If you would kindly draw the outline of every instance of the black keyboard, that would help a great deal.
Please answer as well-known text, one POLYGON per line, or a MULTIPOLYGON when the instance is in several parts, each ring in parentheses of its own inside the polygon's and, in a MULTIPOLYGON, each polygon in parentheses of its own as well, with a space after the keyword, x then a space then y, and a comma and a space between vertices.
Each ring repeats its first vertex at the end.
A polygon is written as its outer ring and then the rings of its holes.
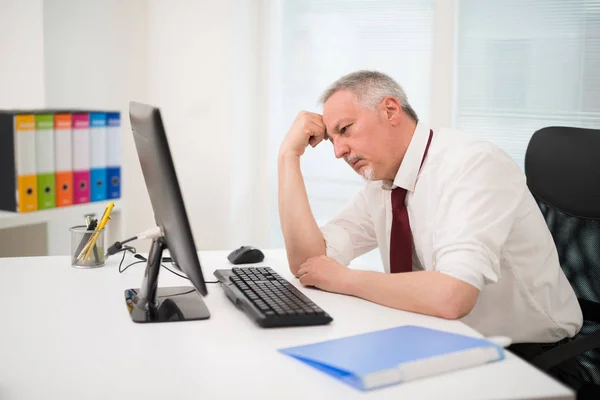
POLYGON ((231 269, 217 270, 214 273, 230 300, 260 326, 265 327, 294 326, 320 325, 329 323, 333 319, 329 315, 289 282, 274 271, 268 267, 249 267, 239 268, 235 267, 231 269))

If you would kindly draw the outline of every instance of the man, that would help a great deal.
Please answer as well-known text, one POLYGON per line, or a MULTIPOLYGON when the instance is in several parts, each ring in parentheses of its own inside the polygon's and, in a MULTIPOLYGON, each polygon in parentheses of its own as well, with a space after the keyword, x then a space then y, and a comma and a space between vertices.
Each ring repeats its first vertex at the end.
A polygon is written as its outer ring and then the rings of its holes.
POLYGON ((390 307, 450 319, 460 319, 486 336, 506 335, 515 343, 551 344, 572 338, 582 327, 582 314, 575 295, 559 264, 556 248, 541 212, 527 188, 524 174, 504 152, 482 139, 449 129, 431 129, 418 119, 401 87, 387 75, 370 71, 359 71, 340 78, 322 95, 323 115, 303 111, 299 113, 281 145, 278 160, 280 217, 290 269, 303 285, 355 296, 390 307), (315 147, 324 140, 331 140, 336 158, 342 158, 367 181, 364 187, 335 218, 320 228, 312 215, 300 169, 300 159, 308 145, 315 147), (385 272, 360 271, 347 268, 351 260, 377 247, 380 251, 385 272))

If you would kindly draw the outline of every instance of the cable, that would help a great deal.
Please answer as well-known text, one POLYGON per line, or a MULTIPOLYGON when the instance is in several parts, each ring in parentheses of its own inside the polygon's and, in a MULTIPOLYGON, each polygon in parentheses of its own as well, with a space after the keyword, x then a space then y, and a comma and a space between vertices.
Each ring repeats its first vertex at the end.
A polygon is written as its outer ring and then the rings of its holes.
MULTIPOLYGON (((136 264, 147 262, 146 258, 136 252, 135 248, 131 246, 122 246, 125 244, 134 240, 147 238, 154 239, 165 236, 164 235, 161 228, 157 226, 144 231, 135 236, 129 238, 122 241, 118 241, 108 248, 105 258, 123 251, 123 256, 119 265, 119 273, 123 273, 127 269, 136 264), (134 256, 140 260, 132 263, 123 268, 122 265, 127 251, 134 253, 134 256)), ((161 263, 161 267, 178 276, 185 279, 190 280, 187 276, 182 275, 175 271, 167 267, 161 263)), ((172 267, 179 269, 173 262, 171 257, 165 257, 160 261, 171 262, 172 267)), ((219 281, 205 281, 205 283, 219 283, 219 281)))
POLYGON ((112 255, 124 250, 123 244, 130 242, 137 239, 137 236, 135 236, 120 242, 118 241, 108 248, 107 252, 105 257, 107 258, 112 255))
POLYGON ((158 298, 168 297, 170 298, 172 297, 184 295, 192 293, 196 291, 195 287, 194 289, 190 290, 186 292, 174 294, 167 295, 161 296, 155 296, 158 298))
MULTIPOLYGON (((121 269, 121 265, 123 261, 125 255, 125 251, 124 250, 123 260, 122 258, 121 263, 119 266, 119 272, 121 273, 128 269, 130 267, 134 265, 142 263, 147 262, 146 258, 140 254, 134 254, 134 257, 140 260, 132 263, 126 266, 125 268, 121 269)), ((170 272, 180 277, 185 279, 190 280, 187 276, 182 275, 165 266, 165 265, 161 263, 161 266, 170 272)), ((205 283, 219 283, 219 281, 205 281, 205 283)), ((167 258, 163 258, 163 260, 167 261, 167 258)), ((170 264, 173 264, 172 260, 170 264)))
MULTIPOLYGON (((174 262, 173 262, 171 257, 166 257, 162 259, 165 261, 170 261, 172 266, 179 269, 179 267, 175 266, 174 262)), ((220 282, 218 281, 206 281, 203 283, 213 283, 215 284, 220 282)), ((175 272, 170 270, 171 269, 164 267, 173 273, 180 276, 182 276, 175 272)), ((189 278, 185 277, 185 278, 189 280, 189 278)))
POLYGON ((123 241, 118 241, 109 247, 106 254, 106 258, 107 257, 115 254, 123 250, 122 249, 124 244, 134 240, 140 239, 144 239, 148 238, 153 239, 158 238, 164 236, 162 231, 160 227, 156 226, 142 232, 137 235, 127 239, 123 241))
POLYGON ((133 264, 131 264, 127 266, 122 270, 122 265, 124 261, 125 256, 128 250, 135 254, 136 253, 136 249, 134 247, 130 246, 126 246, 121 249, 123 250, 118 250, 123 252, 123 256, 119 264, 119 272, 121 273, 123 272, 133 264))

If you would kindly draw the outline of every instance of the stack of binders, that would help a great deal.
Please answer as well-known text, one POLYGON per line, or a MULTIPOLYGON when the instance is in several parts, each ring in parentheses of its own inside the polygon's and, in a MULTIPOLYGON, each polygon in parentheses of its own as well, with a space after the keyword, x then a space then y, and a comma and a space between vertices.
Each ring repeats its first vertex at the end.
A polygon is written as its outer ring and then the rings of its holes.
POLYGON ((117 198, 121 198, 121 153, 120 112, 56 110, 0 110, 0 210, 21 212, 21 213, 117 198))

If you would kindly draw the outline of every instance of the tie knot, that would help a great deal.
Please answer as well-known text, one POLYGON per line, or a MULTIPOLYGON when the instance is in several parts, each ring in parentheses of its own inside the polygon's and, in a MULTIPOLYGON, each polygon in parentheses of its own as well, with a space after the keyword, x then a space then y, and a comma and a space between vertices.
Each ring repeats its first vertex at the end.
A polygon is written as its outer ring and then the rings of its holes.
POLYGON ((400 187, 396 187, 398 188, 393 189, 391 194, 392 198, 392 209, 402 209, 406 207, 405 202, 407 191, 406 189, 400 187))

